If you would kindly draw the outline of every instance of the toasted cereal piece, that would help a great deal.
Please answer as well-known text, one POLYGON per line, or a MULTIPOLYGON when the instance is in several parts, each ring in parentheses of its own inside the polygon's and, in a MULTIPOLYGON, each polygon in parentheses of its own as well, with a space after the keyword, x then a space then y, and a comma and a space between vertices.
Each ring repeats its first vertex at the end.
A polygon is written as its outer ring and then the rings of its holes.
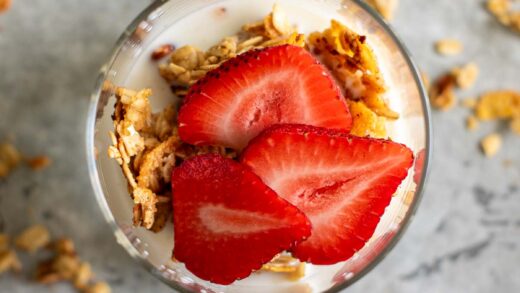
POLYGON ((134 189, 132 194, 134 202, 134 226, 143 226, 147 229, 151 229, 154 223, 157 210, 156 204, 158 203, 157 195, 147 188, 138 187, 134 189))
POLYGON ((162 231, 162 230, 165 226, 170 218, 170 217, 172 213, 172 206, 171 199, 170 201, 171 196, 157 196, 157 202, 156 207, 157 209, 152 227, 151 226, 150 230, 157 233, 158 232, 162 231))
POLYGON ((381 16, 387 20, 391 21, 393 19, 394 15, 399 3, 398 0, 367 0, 366 2, 370 5, 381 14, 381 16))
POLYGON ((466 122, 466 126, 469 131, 474 131, 478 128, 479 124, 479 123, 478 119, 475 116, 471 115, 467 117, 466 122))
POLYGON ((111 293, 111 290, 109 285, 105 282, 98 282, 94 284, 87 287, 83 292, 84 293, 111 293))
POLYGON ((271 261, 267 263, 262 266, 262 270, 267 271, 279 273, 292 273, 297 271, 300 261, 288 254, 284 253, 280 253, 274 257, 271 261))
POLYGON ((1 252, 0 253, 0 275, 8 271, 13 271, 17 272, 21 271, 21 264, 14 250, 6 250, 1 252))
POLYGON ((361 100, 374 112, 379 116, 383 116, 390 119, 396 119, 400 116, 389 107, 384 98, 386 88, 376 60, 376 56, 366 42, 366 37, 358 35, 336 20, 331 20, 331 27, 322 32, 315 32, 310 35, 308 43, 311 49, 316 55, 320 56, 323 63, 329 68, 333 68, 332 72, 345 92, 345 98, 352 100, 361 100))
POLYGON ((469 63, 463 66, 454 68, 452 72, 452 73, 455 77, 458 88, 459 87, 462 89, 467 89, 473 86, 475 82, 477 79, 479 73, 479 69, 477 65, 474 63, 469 63))
POLYGON ((452 108, 455 104, 456 98, 454 92, 455 82, 456 84, 455 77, 450 73, 443 75, 439 78, 436 81, 430 88, 429 99, 432 106, 440 110, 446 111, 452 108))
POLYGON ((171 174, 172 170, 175 165, 175 152, 181 143, 177 136, 173 136, 145 154, 140 167, 137 179, 138 186, 144 188, 150 189, 151 191, 156 193, 162 191, 163 187, 169 183, 171 179, 171 174))
POLYGON ((81 262, 75 273, 73 277, 73 284, 75 288, 80 289, 85 289, 92 278, 92 272, 90 264, 86 262, 81 262))
POLYGON ((463 50, 463 46, 461 42, 455 39, 441 39, 435 43, 435 47, 437 52, 442 55, 455 55, 460 54, 463 50))
POLYGON ((386 138, 387 134, 385 125, 386 121, 385 117, 380 117, 369 108, 362 102, 348 101, 349 107, 353 120, 351 132, 352 135, 360 136, 361 137, 368 136, 376 138, 386 138))
POLYGON ((19 235, 15 238, 15 244, 19 249, 27 251, 33 253, 50 243, 50 234, 46 227, 42 225, 35 225, 30 227, 25 230, 19 235))
POLYGON ((486 93, 480 97, 475 110, 477 117, 481 120, 509 119, 515 116, 520 116, 520 93, 514 91, 505 90, 501 91, 494 91, 486 93))
POLYGON ((69 255, 61 254, 56 257, 53 261, 53 266, 52 264, 53 271, 57 272, 60 278, 67 280, 72 280, 80 266, 80 262, 78 257, 69 255))
POLYGON ((495 156, 500 149, 502 144, 502 139, 500 135, 496 133, 488 135, 481 140, 481 146, 484 153, 487 157, 491 157, 495 156))
POLYGON ((272 10, 272 25, 275 29, 280 35, 285 36, 292 34, 294 31, 294 29, 290 24, 285 13, 281 7, 276 3, 275 3, 272 10))
POLYGON ((76 255, 76 251, 74 242, 70 239, 68 238, 61 238, 56 240, 50 245, 53 250, 58 254, 63 255, 69 255, 73 256, 76 255))
POLYGON ((46 168, 50 165, 52 161, 51 160, 48 156, 43 155, 39 155, 39 156, 34 157, 27 160, 27 164, 28 164, 30 168, 36 171, 41 170, 46 168))

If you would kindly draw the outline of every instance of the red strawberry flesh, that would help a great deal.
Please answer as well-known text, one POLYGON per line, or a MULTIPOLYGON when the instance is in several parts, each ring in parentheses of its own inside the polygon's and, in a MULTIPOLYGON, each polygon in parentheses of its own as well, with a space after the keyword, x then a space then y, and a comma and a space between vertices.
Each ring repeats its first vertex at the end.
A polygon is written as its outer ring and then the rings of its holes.
POLYGON ((325 127, 349 130, 351 125, 351 115, 338 87, 326 68, 304 49, 296 46, 286 45, 259 50, 249 51, 225 62, 218 68, 210 72, 191 88, 179 113, 179 134, 182 140, 195 145, 219 145, 241 150, 254 137, 267 127, 280 123, 299 123, 325 127))
POLYGON ((317 264, 331 264, 346 260, 362 247, 371 236, 397 188, 406 176, 413 162, 413 154, 406 146, 391 141, 356 137, 345 132, 303 125, 278 125, 270 128, 254 139, 244 151, 241 161, 250 167, 264 182, 281 196, 296 206, 307 215, 313 226, 312 236, 293 249, 293 254, 301 260, 317 264))
POLYGON ((229 284, 238 279, 245 278, 282 251, 287 250, 310 235, 310 224, 306 216, 295 207, 280 197, 262 182, 259 177, 250 171, 248 167, 229 159, 216 155, 201 155, 188 160, 174 170, 172 178, 174 217, 174 258, 185 263, 187 268, 198 277, 219 284, 229 284))

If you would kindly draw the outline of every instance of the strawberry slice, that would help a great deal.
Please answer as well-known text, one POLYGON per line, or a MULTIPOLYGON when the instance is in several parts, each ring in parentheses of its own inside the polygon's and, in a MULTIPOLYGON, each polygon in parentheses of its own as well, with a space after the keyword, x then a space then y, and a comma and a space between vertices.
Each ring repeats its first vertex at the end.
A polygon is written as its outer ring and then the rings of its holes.
POLYGON ((173 172, 172 178, 174 217, 174 231, 175 245, 173 254, 176 259, 185 263, 187 268, 200 278, 219 284, 229 284, 238 279, 244 278, 273 258, 277 253, 289 249, 310 235, 310 224, 306 216, 295 207, 280 197, 262 182, 259 177, 250 171, 248 167, 218 155, 210 154, 195 157, 186 161, 173 172))
POLYGON ((250 51, 229 60, 208 74, 191 88, 179 113, 179 136, 186 142, 197 145, 219 145, 240 150, 254 137, 271 125, 281 123, 298 123, 349 130, 351 125, 351 115, 338 87, 324 66, 308 52, 302 48, 290 45, 285 45, 261 50, 250 51))
POLYGON ((253 140, 244 151, 241 161, 250 167, 264 182, 281 196, 299 208, 310 219, 313 228, 312 235, 293 249, 293 254, 301 260, 317 264, 331 264, 348 259, 363 246, 372 235, 384 211, 402 180, 406 177, 413 162, 413 154, 406 146, 391 141, 356 137, 345 132, 303 125, 278 125, 272 127, 253 140))

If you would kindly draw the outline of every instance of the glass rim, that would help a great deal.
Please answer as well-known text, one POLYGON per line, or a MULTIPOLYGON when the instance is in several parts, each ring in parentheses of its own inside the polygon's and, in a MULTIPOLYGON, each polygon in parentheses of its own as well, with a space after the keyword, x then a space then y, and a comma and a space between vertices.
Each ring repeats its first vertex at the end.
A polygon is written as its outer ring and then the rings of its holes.
MULTIPOLYGON (((96 200, 106 221, 114 234, 116 240, 126 251, 134 261, 142 266, 155 277, 172 288, 181 292, 191 292, 178 284, 162 275, 158 269, 148 261, 144 259, 118 225, 109 207, 105 197, 96 163, 96 150, 94 141, 97 111, 103 84, 108 75, 108 70, 113 64, 123 46, 137 28, 140 22, 144 20, 155 10, 167 2, 176 0, 155 0, 135 17, 127 27, 116 42, 107 61, 103 64, 98 75, 93 92, 90 97, 86 129, 86 151, 88 172, 96 200)), ((390 26, 371 6, 361 0, 350 0, 366 12, 377 22, 398 48, 412 74, 420 95, 425 129, 425 152, 420 181, 416 188, 415 195, 406 214, 402 220, 402 224, 391 239, 373 260, 351 278, 338 285, 327 290, 324 292, 333 293, 338 292, 350 286, 363 277, 378 265, 392 250, 403 236, 416 212, 423 195, 428 176, 432 150, 432 134, 431 113, 428 98, 419 70, 412 58, 410 53, 390 26)))

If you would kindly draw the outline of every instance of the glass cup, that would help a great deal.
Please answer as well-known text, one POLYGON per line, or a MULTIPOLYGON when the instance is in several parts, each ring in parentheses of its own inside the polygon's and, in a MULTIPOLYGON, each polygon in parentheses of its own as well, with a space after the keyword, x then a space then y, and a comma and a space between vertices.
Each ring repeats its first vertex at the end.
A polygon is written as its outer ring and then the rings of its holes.
MULTIPOLYGON (((377 57, 388 88, 387 96, 390 106, 401 115, 400 119, 388 123, 389 136, 395 141, 406 144, 416 155, 416 163, 406 180, 402 183, 385 212, 373 236, 364 247, 348 260, 334 265, 324 266, 306 265, 305 276, 294 282, 275 273, 261 272, 227 286, 213 284, 196 277, 181 264, 170 260, 173 243, 173 231, 171 222, 162 232, 156 234, 132 225, 132 201, 128 193, 127 184, 117 163, 106 155, 106 150, 112 144, 108 133, 113 127, 111 118, 114 102, 113 94, 107 85, 125 86, 136 59, 148 53, 154 47, 159 35, 186 16, 203 9, 225 7, 234 7, 244 0, 173 0, 154 2, 130 24, 118 41, 111 57, 102 68, 96 87, 91 97, 87 128, 87 160, 91 180, 97 201, 119 244, 136 260, 162 281, 178 291, 198 292, 336 292, 349 286, 373 268, 393 247, 412 218, 422 192, 427 173, 430 150, 430 120, 427 97, 416 67, 411 60, 410 55, 384 21, 361 0, 298 0, 298 4, 310 13, 299 17, 315 17, 316 10, 329 17, 323 21, 324 27, 313 28, 320 31, 327 26, 330 18, 336 18, 358 33, 366 36, 377 57)), ((266 15, 275 1, 259 0, 265 2, 265 11, 242 10, 239 17, 255 17, 247 21, 254 21, 266 15)), ((280 6, 297 0, 277 0, 280 6)), ((152 101, 152 105, 160 109, 160 102, 152 101)), ((218 27, 218 22, 212 28, 218 27)))

